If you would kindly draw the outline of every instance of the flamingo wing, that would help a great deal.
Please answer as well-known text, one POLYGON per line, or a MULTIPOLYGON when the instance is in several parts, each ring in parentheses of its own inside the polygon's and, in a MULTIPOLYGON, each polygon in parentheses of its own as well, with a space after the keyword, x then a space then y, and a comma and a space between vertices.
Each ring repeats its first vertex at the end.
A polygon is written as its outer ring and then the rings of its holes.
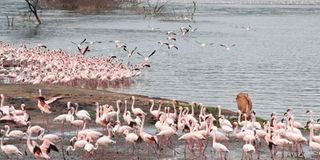
POLYGON ((51 143, 48 148, 47 150, 47 154, 49 154, 51 150, 58 152, 59 152, 58 148, 53 144, 51 143))
POLYGON ((50 104, 59 99, 63 98, 63 96, 55 96, 57 97, 53 97, 45 101, 46 104, 50 104))

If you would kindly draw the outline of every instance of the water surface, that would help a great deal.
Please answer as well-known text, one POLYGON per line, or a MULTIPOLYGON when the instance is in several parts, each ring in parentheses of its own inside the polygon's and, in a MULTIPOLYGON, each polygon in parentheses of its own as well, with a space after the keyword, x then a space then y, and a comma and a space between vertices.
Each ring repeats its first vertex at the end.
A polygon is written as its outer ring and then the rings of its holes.
MULTIPOLYGON (((0 34, 1 40, 18 45, 24 43, 33 46, 40 42, 46 44, 52 49, 61 48, 76 53, 78 49, 69 41, 80 41, 84 38, 91 40, 100 40, 104 43, 93 46, 90 55, 116 55, 125 59, 131 63, 142 62, 142 58, 136 55, 130 59, 126 58, 125 52, 116 48, 113 43, 108 43, 109 40, 122 40, 127 42, 129 48, 138 47, 138 51, 144 54, 150 54, 154 49, 158 50, 151 60, 151 68, 147 70, 139 77, 135 79, 135 84, 129 87, 112 89, 113 91, 140 94, 157 97, 175 98, 191 102, 195 101, 211 106, 221 105, 236 112, 236 105, 235 100, 236 94, 243 91, 248 92, 252 99, 254 107, 258 115, 268 118, 270 113, 274 111, 280 113, 286 110, 289 106, 293 107, 298 120, 306 121, 305 109, 313 109, 316 116, 320 111, 320 60, 319 56, 320 36, 320 6, 302 5, 233 5, 199 4, 195 18, 196 22, 178 21, 165 21, 154 18, 143 19, 143 16, 121 11, 108 12, 97 14, 90 14, 59 10, 46 10, 39 13, 44 24, 37 26, 29 21, 24 21, 20 18, 16 18, 16 24, 14 29, 8 29, 5 17, 0 18, 0 34), (157 41, 166 39, 165 32, 170 31, 179 32, 179 27, 190 25, 198 27, 197 31, 183 37, 179 34, 175 43, 179 47, 178 51, 167 49, 158 45, 157 41), (218 45, 223 44, 235 44, 237 46, 228 51, 218 45), (209 43, 214 42, 214 46, 201 47, 196 41, 209 43), (253 27, 253 30, 247 31, 241 27, 253 27), (151 27, 160 29, 152 30, 151 27)), ((10 16, 18 16, 18 12, 25 8, 24 3, 16 1, 14 6, 5 1, 0 1, 1 12, 10 16)), ((177 11, 185 11, 185 5, 174 4, 177 11)))

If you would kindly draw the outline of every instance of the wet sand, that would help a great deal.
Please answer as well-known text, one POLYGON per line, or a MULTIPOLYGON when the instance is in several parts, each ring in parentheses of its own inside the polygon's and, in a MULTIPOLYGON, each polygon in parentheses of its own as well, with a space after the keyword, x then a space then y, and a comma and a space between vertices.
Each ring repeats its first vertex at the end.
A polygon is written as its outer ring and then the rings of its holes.
MULTIPOLYGON (((23 102, 27 107, 27 112, 31 117, 32 124, 42 126, 42 116, 40 111, 37 107, 37 101, 35 98, 38 94, 38 89, 41 88, 43 96, 48 98, 59 95, 65 97, 51 104, 52 114, 49 115, 49 120, 48 133, 53 133, 61 136, 59 123, 54 123, 53 118, 63 113, 67 113, 67 107, 66 103, 69 101, 79 103, 79 109, 86 109, 91 115, 92 120, 89 124, 89 128, 93 128, 100 131, 103 129, 96 125, 94 120, 95 116, 95 102, 99 102, 101 104, 110 104, 116 107, 116 100, 128 100, 128 107, 131 106, 131 102, 130 97, 133 95, 112 92, 108 91, 101 91, 61 86, 47 85, 0 85, 0 93, 5 94, 5 100, 4 105, 14 105, 17 109, 23 102)), ((62 153, 61 146, 63 142, 64 148, 65 150, 68 145, 70 138, 75 135, 76 128, 68 124, 65 126, 65 137, 63 141, 58 143, 60 152, 56 153, 54 152, 50 153, 52 159, 63 159, 63 153, 66 160, 67 159, 123 159, 155 159, 156 157, 152 148, 150 148, 150 156, 147 155, 147 146, 143 143, 138 144, 139 154, 132 155, 132 146, 126 146, 123 137, 118 137, 114 136, 112 139, 116 141, 117 145, 111 145, 106 149, 106 153, 102 153, 101 149, 97 150, 94 155, 83 155, 83 151, 76 150, 76 152, 71 152, 68 156, 65 151, 62 153)), ((159 159, 216 159, 216 154, 212 150, 212 142, 211 138, 204 142, 204 144, 208 143, 208 147, 206 148, 205 152, 200 154, 197 149, 197 143, 194 147, 194 152, 188 149, 185 155, 184 152, 184 141, 178 141, 178 137, 182 135, 180 133, 171 139, 173 149, 167 148, 158 149, 159 159)), ((150 97, 139 95, 135 95, 136 99, 136 103, 135 105, 147 112, 149 111, 149 102, 150 98, 154 99, 156 103, 155 105, 156 109, 159 101, 162 100, 164 106, 171 106, 172 99, 164 99, 157 97, 150 97)), ((229 141, 225 144, 231 152, 227 157, 227 159, 241 159, 241 155, 243 142, 231 137, 229 141)), ((156 122, 150 118, 152 117, 148 114, 146 118, 145 130, 149 133, 153 134, 156 132, 153 124, 156 122)), ((266 143, 262 141, 261 159, 271 159, 268 150, 266 143)), ((14 142, 13 140, 9 140, 4 143, 10 143, 17 144, 20 151, 24 152, 26 145, 26 141, 14 142)), ((237 116, 234 112, 227 110, 222 110, 222 114, 223 114, 230 118, 234 118, 237 116)), ((308 147, 304 147, 306 159, 313 159, 308 147)), ((28 155, 24 155, 22 159, 35 159, 29 152, 28 155)), ((179 101, 179 106, 191 106, 187 102, 179 101)), ((217 111, 216 109, 209 109, 216 117, 217 111)), ((6 159, 4 153, 0 152, 0 159, 6 159)), ((194 112, 198 113, 200 109, 196 108, 194 112)), ((121 113, 123 112, 124 106, 121 106, 121 113)), ((6 123, 0 123, 1 128, 6 123)), ((20 127, 10 123, 11 126, 20 127)), ((279 151, 278 155, 279 159, 281 155, 279 151)), ((253 158, 256 159, 256 154, 253 158)))

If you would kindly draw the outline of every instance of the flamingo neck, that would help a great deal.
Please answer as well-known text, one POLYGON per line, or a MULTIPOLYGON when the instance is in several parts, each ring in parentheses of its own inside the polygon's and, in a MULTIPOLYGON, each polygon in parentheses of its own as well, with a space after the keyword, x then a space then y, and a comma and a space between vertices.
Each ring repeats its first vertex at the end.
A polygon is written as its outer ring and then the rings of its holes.
POLYGON ((218 117, 221 117, 221 108, 222 107, 218 106, 218 117))
POLYGON ((181 120, 182 114, 182 109, 180 109, 179 112, 178 121, 181 120))
POLYGON ((79 112, 78 111, 78 106, 80 105, 76 104, 75 113, 79 112))
POLYGON ((83 130, 85 130, 86 126, 86 120, 83 125, 82 131, 83 130))
POLYGON ((245 116, 245 128, 247 128, 247 116, 245 116))
POLYGON ((96 108, 96 120, 100 119, 99 118, 99 105, 97 105, 96 108))
POLYGON ((162 105, 163 104, 159 103, 158 110, 160 113, 161 109, 162 105))
POLYGON ((4 100, 4 96, 1 96, 1 101, 0 108, 4 107, 3 106, 4 100))
POLYGON ((145 118, 143 115, 142 119, 140 131, 142 134, 144 125, 145 118))
POLYGON ((126 114, 127 110, 127 101, 125 99, 125 103, 124 116, 126 114))
POLYGON ((177 114, 176 106, 174 102, 173 104, 174 114, 177 114))
POLYGON ((152 101, 152 103, 150 107, 150 113, 153 109, 154 105, 154 101, 152 101))
POLYGON ((241 112, 239 112, 238 120, 238 124, 242 123, 240 122, 241 118, 241 112))
POLYGON ((309 140, 309 144, 313 143, 312 142, 312 138, 314 134, 313 131, 313 124, 311 124, 312 126, 310 128, 309 140))
POLYGON ((212 137, 213 139, 213 143, 216 143, 216 135, 214 134, 216 134, 214 130, 212 137))
POLYGON ((191 114, 193 117, 194 113, 194 105, 190 106, 192 107, 191 110, 192 108, 191 114))
POLYGON ((132 104, 131 109, 134 110, 134 108, 135 98, 132 99, 132 104))
POLYGON ((7 126, 6 129, 5 135, 8 137, 9 137, 10 126, 7 126))

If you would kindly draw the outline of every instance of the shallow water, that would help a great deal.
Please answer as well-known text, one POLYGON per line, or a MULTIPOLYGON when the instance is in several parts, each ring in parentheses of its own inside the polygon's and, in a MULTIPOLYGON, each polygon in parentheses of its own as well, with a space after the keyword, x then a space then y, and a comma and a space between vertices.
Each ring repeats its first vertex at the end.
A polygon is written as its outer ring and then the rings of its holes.
MULTIPOLYGON (((144 19, 143 16, 121 11, 115 11, 111 13, 88 14, 58 10, 41 11, 40 16, 44 23, 37 27, 32 22, 24 21, 20 18, 15 17, 15 25, 14 29, 8 29, 5 16, 0 18, 0 34, 1 40, 18 45, 24 43, 34 46, 38 43, 43 43, 52 49, 61 48, 76 53, 78 49, 69 41, 80 41, 84 38, 91 40, 100 40, 104 42, 93 46, 90 55, 116 55, 124 58, 132 63, 140 62, 144 59, 136 55, 128 59, 123 51, 115 48, 113 43, 108 43, 109 40, 122 40, 127 42, 129 49, 137 46, 139 52, 147 54, 157 49, 156 53, 151 59, 151 68, 135 79, 135 83, 129 87, 111 89, 114 91, 140 94, 157 97, 175 98, 191 102, 195 101, 211 106, 221 105, 232 110, 236 110, 235 98, 237 93, 244 91, 250 94, 254 107, 260 117, 268 118, 270 113, 274 111, 281 113, 292 105, 297 120, 306 121, 305 109, 313 109, 316 116, 320 113, 320 83, 319 79, 320 73, 320 60, 319 56, 320 36, 320 6, 302 5, 233 5, 199 4, 194 23, 183 21, 162 21, 158 19, 150 18, 144 19), (196 32, 184 37, 177 36, 178 51, 168 50, 164 47, 160 47, 157 42, 166 38, 165 33, 170 30, 178 32, 179 28, 190 24, 199 28, 196 32), (214 46, 200 47, 195 40, 208 43, 214 42, 214 46), (229 52, 218 45, 222 43, 229 45, 236 44, 229 52), (241 27, 251 26, 254 30, 247 31, 241 27), (151 30, 150 26, 161 28, 157 30, 151 30)), ((24 3, 17 1, 0 1, 1 13, 11 16, 17 16, 25 8, 24 3), (16 3, 13 7, 12 3, 16 3)), ((183 5, 175 4, 176 11, 185 10, 183 5)))

